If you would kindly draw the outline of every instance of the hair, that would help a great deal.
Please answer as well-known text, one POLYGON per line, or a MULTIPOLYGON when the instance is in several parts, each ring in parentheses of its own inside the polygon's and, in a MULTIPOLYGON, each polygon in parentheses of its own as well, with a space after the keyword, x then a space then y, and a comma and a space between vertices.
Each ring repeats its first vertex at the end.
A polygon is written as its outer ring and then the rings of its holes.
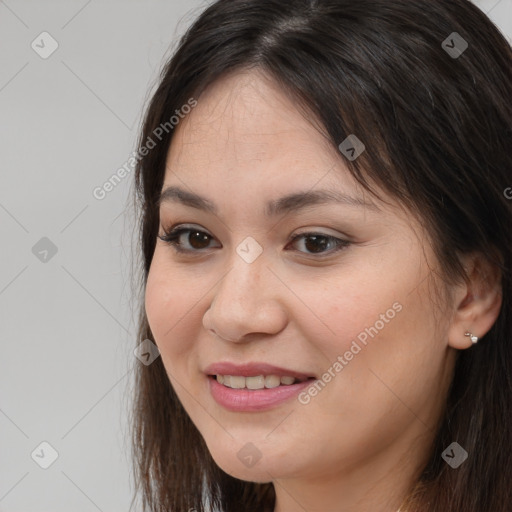
MULTIPOLYGON (((458 352, 453 378, 429 458, 401 508, 401 512, 461 511, 466 512, 506 512, 512 502, 512 428, 512 291, 511 268, 512 246, 512 203, 505 192, 512 184, 512 49, 503 35, 482 11, 467 0, 218 0, 206 8, 185 33, 169 61, 164 65, 146 111, 138 143, 141 148, 180 108, 230 72, 257 70, 274 80, 335 148, 352 133, 365 143, 366 151, 354 161, 343 160, 354 179, 378 198, 374 184, 423 220, 446 284, 468 281, 460 256, 477 253, 500 272, 502 306, 495 324, 477 345, 458 352), (455 440, 469 453, 469 457, 458 469, 452 469, 441 459, 441 452, 455 440), (468 43, 468 48, 456 59, 441 44, 455 31, 468 43)), ((226 512, 274 510, 275 498, 274 484, 242 481, 227 474, 215 464, 201 435, 185 411, 171 385, 160 357, 149 366, 137 364, 131 424, 136 491, 142 495, 144 510, 181 512, 215 510, 226 512)), ((141 262, 137 285, 143 297, 157 238, 159 222, 158 199, 163 185, 166 159, 174 131, 168 127, 156 146, 138 159, 134 175, 141 262)), ((141 299, 137 342, 153 338, 141 299)))

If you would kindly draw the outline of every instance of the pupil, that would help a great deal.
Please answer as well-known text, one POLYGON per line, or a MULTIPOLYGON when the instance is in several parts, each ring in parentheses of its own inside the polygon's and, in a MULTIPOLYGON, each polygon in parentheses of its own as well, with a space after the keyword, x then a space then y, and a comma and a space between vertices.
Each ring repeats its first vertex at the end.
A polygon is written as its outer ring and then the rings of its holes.
POLYGON ((189 241, 191 244, 191 246, 197 249, 204 248, 201 244, 201 238, 207 248, 208 244, 208 235, 206 234, 201 234, 201 233, 197 231, 198 232, 191 232, 189 236, 189 241), (199 242, 198 246, 195 245, 194 241, 199 242))
POLYGON ((317 252, 322 252, 322 249, 325 249, 328 243, 326 237, 320 236, 310 236, 305 240, 315 240, 317 245, 313 244, 313 249, 310 248, 310 244, 306 241, 306 246, 307 250, 314 253, 317 252), (318 239, 319 240, 323 241, 320 243, 318 243, 318 239), (320 248, 320 251, 316 250, 315 249, 316 246, 316 249, 320 248))

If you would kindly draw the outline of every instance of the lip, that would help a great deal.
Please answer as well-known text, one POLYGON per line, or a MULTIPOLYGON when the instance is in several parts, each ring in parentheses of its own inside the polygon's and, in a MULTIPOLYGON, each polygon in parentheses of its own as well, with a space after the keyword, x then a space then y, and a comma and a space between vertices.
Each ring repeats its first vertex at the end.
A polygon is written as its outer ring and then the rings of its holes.
POLYGON ((279 405, 291 399, 313 383, 314 379, 309 379, 305 381, 289 385, 274 387, 276 388, 265 388, 260 390, 234 389, 227 387, 222 384, 218 383, 215 377, 208 376, 207 379, 211 395, 218 404, 231 411, 236 412, 256 412, 270 409, 279 405))
POLYGON ((228 362, 220 362, 209 365, 203 372, 207 375, 231 375, 249 377, 263 375, 267 375, 290 376, 302 380, 311 378, 315 376, 293 370, 275 366, 270 364, 257 362, 242 364, 241 365, 228 362))
POLYGON ((224 408, 234 412, 255 412, 270 409, 288 401, 314 382, 316 377, 301 372, 264 363, 250 363, 239 365, 227 362, 219 362, 208 366, 204 371, 207 377, 210 392, 215 401, 224 408), (240 389, 233 389, 218 383, 214 376, 219 374, 249 377, 263 375, 269 375, 288 376, 303 380, 294 384, 256 390, 240 389))

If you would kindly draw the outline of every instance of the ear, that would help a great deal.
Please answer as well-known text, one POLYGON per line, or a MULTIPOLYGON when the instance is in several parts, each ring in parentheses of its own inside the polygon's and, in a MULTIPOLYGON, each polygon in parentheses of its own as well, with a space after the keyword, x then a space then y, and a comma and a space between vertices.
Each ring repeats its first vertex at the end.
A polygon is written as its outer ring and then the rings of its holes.
POLYGON ((501 272, 497 265, 491 263, 481 254, 473 254, 462 258, 463 265, 467 272, 468 282, 457 286, 453 292, 454 304, 454 314, 448 332, 448 341, 450 346, 456 349, 465 349, 470 347, 474 344, 464 333, 468 332, 480 339, 490 330, 498 317, 502 302, 501 272))

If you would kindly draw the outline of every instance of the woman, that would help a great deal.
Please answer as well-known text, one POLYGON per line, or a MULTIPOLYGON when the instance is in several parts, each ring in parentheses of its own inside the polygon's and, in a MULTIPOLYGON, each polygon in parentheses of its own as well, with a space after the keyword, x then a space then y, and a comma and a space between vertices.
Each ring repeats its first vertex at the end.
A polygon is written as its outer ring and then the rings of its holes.
POLYGON ((509 44, 484 14, 467 0, 423 0, 217 0, 194 22, 166 67, 146 113, 136 171, 143 261, 139 339, 156 344, 162 356, 138 366, 133 424, 135 471, 145 510, 182 512, 195 510, 252 511, 506 512, 510 510, 512 465, 512 318, 511 313, 512 187, 512 56, 509 44))

